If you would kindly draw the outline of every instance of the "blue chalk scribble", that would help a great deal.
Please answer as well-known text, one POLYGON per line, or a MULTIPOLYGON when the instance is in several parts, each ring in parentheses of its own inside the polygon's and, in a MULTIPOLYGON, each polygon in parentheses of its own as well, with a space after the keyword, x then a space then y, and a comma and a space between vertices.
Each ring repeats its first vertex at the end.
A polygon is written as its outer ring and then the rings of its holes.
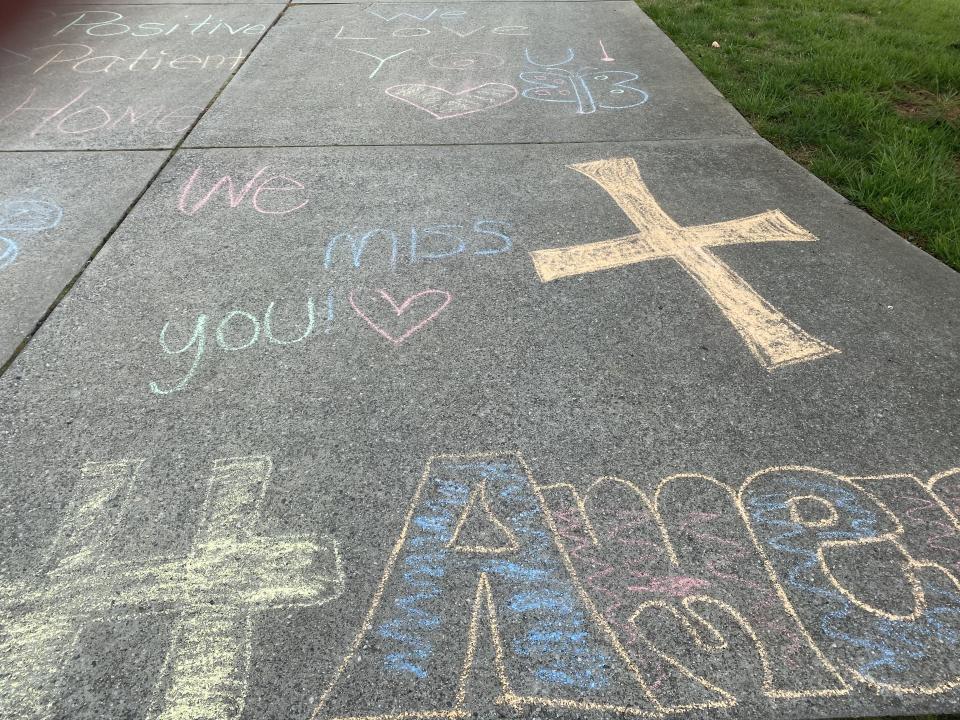
POLYGON ((810 597, 810 605, 828 607, 821 615, 819 625, 824 635, 834 641, 858 649, 859 661, 856 669, 860 674, 877 682, 910 682, 908 674, 915 663, 931 656, 946 645, 954 655, 960 644, 960 595, 933 582, 922 582, 927 601, 927 609, 916 621, 894 620, 873 615, 858 608, 826 580, 820 571, 817 550, 821 543, 829 541, 871 539, 883 534, 878 514, 861 503, 855 493, 841 485, 796 477, 783 479, 790 490, 748 495, 746 503, 751 519, 762 532, 763 540, 771 554, 786 566, 785 583, 799 593, 810 597), (814 494, 834 504, 845 521, 829 528, 807 527, 791 519, 788 503, 792 496, 814 494))
POLYGON ((514 657, 524 658, 511 681, 520 686, 566 688, 575 693, 607 687, 612 658, 592 633, 588 612, 570 579, 551 533, 547 530, 542 508, 518 462, 476 462, 443 465, 428 482, 430 487, 414 513, 405 546, 397 560, 398 587, 385 618, 375 630, 387 644, 382 663, 386 669, 423 681, 431 676, 433 667, 448 670, 450 663, 461 664, 464 657, 435 657, 440 647, 450 647, 451 637, 459 654, 466 651, 466 632, 479 578, 485 574, 493 595, 499 635, 514 657), (457 525, 471 505, 471 495, 482 483, 488 498, 495 498, 496 517, 517 539, 516 547, 504 552, 479 551, 467 541, 462 548, 454 540, 457 525))

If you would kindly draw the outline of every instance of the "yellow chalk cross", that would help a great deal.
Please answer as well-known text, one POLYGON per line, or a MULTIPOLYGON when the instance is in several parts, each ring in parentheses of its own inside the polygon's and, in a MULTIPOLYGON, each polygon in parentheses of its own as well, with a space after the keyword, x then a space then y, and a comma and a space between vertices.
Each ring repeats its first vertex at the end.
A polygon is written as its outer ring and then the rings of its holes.
POLYGON ((636 227, 637 233, 616 239, 561 248, 535 251, 531 253, 535 268, 542 282, 664 258, 674 259, 699 283, 739 333, 750 350, 767 370, 772 370, 787 365, 818 359, 840 351, 807 333, 788 319, 762 297, 742 278, 712 252, 711 248, 734 244, 793 241, 810 242, 817 239, 777 209, 753 216, 707 225, 682 227, 664 212, 646 186, 634 158, 617 158, 568 166, 598 183, 615 201, 636 227))
POLYGON ((116 536, 127 515, 131 493, 141 460, 85 464, 77 493, 48 556, 48 570, 37 586, 0 586, 0 674, 4 688, 0 695, 0 718, 55 718, 57 683, 85 627, 137 615, 173 616, 170 645, 147 716, 153 720, 231 720, 242 715, 251 654, 251 635, 256 615, 264 610, 322 604, 342 594, 344 581, 336 541, 330 538, 318 543, 308 536, 267 537, 256 534, 264 494, 271 470, 270 458, 262 456, 216 459, 199 528, 187 556, 117 561, 108 551, 123 541, 116 536))

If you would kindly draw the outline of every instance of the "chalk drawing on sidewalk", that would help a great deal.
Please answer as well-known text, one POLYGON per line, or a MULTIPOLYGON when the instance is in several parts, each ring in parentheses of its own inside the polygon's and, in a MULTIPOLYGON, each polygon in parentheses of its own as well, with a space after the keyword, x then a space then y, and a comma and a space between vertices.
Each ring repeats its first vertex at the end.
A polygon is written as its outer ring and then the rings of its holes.
POLYGON ((604 45, 602 40, 598 40, 602 53, 601 61, 606 62, 615 62, 614 58, 610 57, 604 45))
POLYGON ((312 719, 467 718, 492 703, 515 710, 535 707, 657 717, 740 704, 747 695, 777 700, 846 697, 857 687, 904 694, 940 694, 960 687, 953 662, 960 639, 960 597, 953 568, 960 562, 960 525, 942 496, 960 479, 960 468, 941 473, 925 483, 909 475, 851 478, 808 467, 771 467, 748 478, 738 489, 703 474, 679 474, 663 479, 649 496, 629 481, 611 477, 598 478, 582 493, 567 483, 537 485, 519 452, 437 456, 428 461, 362 625, 322 694, 312 719), (884 542, 901 574, 878 586, 872 567, 884 542), (865 490, 866 486, 907 500, 908 526, 865 490), (937 563, 908 549, 921 544, 932 527, 936 532, 937 563), (887 606, 891 594, 885 583, 907 589, 910 604, 902 610, 887 606), (847 544, 863 554, 843 568, 830 553, 847 544), (885 525, 873 515, 890 512, 885 525), (814 589, 818 599, 802 597, 814 589))
POLYGON ((427 289, 411 295, 399 303, 384 289, 379 289, 376 294, 381 302, 376 301, 371 294, 356 290, 351 291, 348 299, 353 310, 374 331, 395 345, 401 344, 433 321, 443 312, 452 301, 453 295, 446 290, 427 289), (383 307, 385 302, 395 317, 377 310, 377 306, 383 307), (407 315, 411 308, 420 308, 407 315))
POLYGON ((660 714, 636 668, 582 586, 556 540, 557 536, 541 495, 519 453, 509 452, 458 456, 436 456, 428 462, 362 626, 322 695, 313 718, 464 718, 490 701, 516 710, 533 707, 614 712, 634 716, 654 716, 660 714), (506 539, 507 544, 491 548, 484 536, 506 539), (490 670, 488 678, 476 671, 478 666, 490 670), (368 689, 357 694, 355 682, 368 689), (474 525, 469 537, 465 536, 467 526, 474 525))
POLYGON ((664 712, 677 713, 734 706, 745 692, 775 699, 843 696, 850 688, 797 621, 787 613, 742 522, 734 489, 706 475, 682 474, 665 478, 649 496, 629 481, 614 477, 600 477, 581 493, 574 486, 562 483, 542 486, 563 545, 586 586, 636 664, 664 712))
POLYGON ((492 53, 484 52, 467 51, 441 54, 435 55, 428 58, 428 64, 432 67, 440 69, 451 69, 471 71, 491 69, 502 66, 505 62, 503 58, 492 53))
MULTIPOLYGON (((552 103, 575 104, 578 116, 592 114, 600 110, 619 110, 637 107, 649 101, 649 94, 634 84, 640 78, 637 73, 620 70, 610 70, 585 67, 574 70, 563 67, 574 61, 576 53, 571 49, 567 50, 564 59, 553 63, 539 63, 531 57, 529 49, 524 49, 524 61, 538 69, 520 72, 519 79, 528 85, 522 92, 523 98, 552 103)), ((600 60, 613 61, 604 51, 604 57, 600 60)))
POLYGON ((712 252, 711 248, 744 243, 789 242, 814 242, 816 238, 777 209, 750 217, 694 227, 682 227, 664 212, 644 182, 634 158, 616 158, 568 166, 599 184, 614 200, 636 227, 637 233, 616 239, 561 248, 533 251, 531 257, 541 282, 666 258, 674 259, 706 292, 737 331, 749 349, 765 369, 769 370, 822 358, 840 351, 805 332, 757 293, 744 279, 712 252))
POLYGON ((121 560, 112 555, 122 541, 126 517, 136 501, 133 492, 142 460, 127 460, 84 464, 80 484, 50 550, 37 586, 23 583, 0 586, 0 659, 5 672, 5 687, 0 696, 0 718, 58 718, 58 678, 69 664, 84 629, 96 623, 114 623, 136 615, 172 616, 174 626, 169 647, 147 714, 153 720, 231 720, 242 715, 251 660, 251 634, 260 614, 277 609, 319 606, 340 596, 345 585, 337 540, 304 536, 258 536, 263 502, 272 467, 268 456, 215 459, 200 523, 187 556, 121 560))
POLYGON ((19 243, 11 235, 35 233, 56 228, 62 220, 63 210, 60 206, 52 202, 33 199, 7 199, 0 202, 0 271, 9 266, 16 260, 19 253, 19 243))
POLYGON ((418 83, 394 85, 385 90, 387 95, 428 113, 438 120, 446 120, 496 108, 506 104, 517 98, 518 90, 512 85, 502 83, 491 82, 457 91, 452 91, 436 86, 418 83))
POLYGON ((955 571, 960 559, 960 521, 937 497, 934 489, 939 479, 957 472, 957 468, 933 477, 928 484, 910 475, 843 477, 816 468, 789 466, 771 468, 749 477, 738 492, 745 521, 790 612, 822 637, 824 652, 845 674, 882 692, 923 695, 936 694, 960 688, 960 675, 952 662, 960 651, 960 578, 955 571), (939 543, 935 560, 913 555, 903 521, 877 496, 893 483, 899 500, 909 494, 920 495, 924 503, 912 505, 935 513, 934 527, 948 528, 951 544, 939 543), (879 583, 872 572, 864 576, 857 557, 868 557, 892 576, 879 583), (892 593, 897 585, 907 592, 892 593))

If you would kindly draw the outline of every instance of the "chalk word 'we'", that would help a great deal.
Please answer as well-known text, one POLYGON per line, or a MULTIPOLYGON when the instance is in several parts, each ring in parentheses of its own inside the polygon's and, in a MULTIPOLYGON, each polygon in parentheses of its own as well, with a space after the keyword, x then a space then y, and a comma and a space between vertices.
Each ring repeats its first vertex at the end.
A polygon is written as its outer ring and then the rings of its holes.
POLYGON ((227 34, 231 35, 261 35, 267 28, 262 24, 252 24, 247 23, 234 27, 222 19, 214 20, 213 16, 209 15, 201 21, 181 23, 147 22, 134 25, 119 22, 125 18, 121 13, 104 10, 88 10, 75 13, 77 17, 54 33, 56 37, 73 28, 82 29, 85 34, 97 37, 108 37, 128 34, 133 37, 148 37, 160 35, 167 36, 176 33, 180 34, 201 35, 227 34))
POLYGON ((0 117, 0 125, 22 114, 41 113, 41 120, 31 129, 29 136, 34 137, 46 128, 67 135, 78 135, 106 130, 131 129, 148 129, 164 133, 181 133, 187 129, 203 108, 198 106, 180 106, 168 110, 162 105, 147 108, 128 106, 124 108, 94 104, 78 104, 92 88, 86 88, 64 105, 30 105, 39 88, 32 88, 26 99, 13 109, 0 117))
POLYGON ((293 205, 283 202, 282 198, 268 202, 266 196, 261 201, 261 194, 287 193, 303 190, 304 186, 301 182, 283 174, 267 174, 269 165, 259 169, 237 192, 231 175, 220 176, 205 193, 200 189, 201 198, 191 202, 194 186, 201 176, 202 168, 196 168, 182 187, 176 208, 183 214, 190 216, 194 215, 202 209, 222 191, 225 191, 227 203, 232 210, 241 206, 250 194, 250 206, 258 213, 269 215, 284 215, 303 208, 309 201, 307 198, 298 203, 299 198, 292 199, 293 205))
POLYGON ((184 556, 116 558, 126 543, 120 535, 129 514, 137 503, 135 489, 143 459, 85 463, 73 499, 41 571, 27 583, 0 585, 0 664, 3 668, 4 687, 0 697, 0 718, 49 720, 63 716, 67 709, 56 707, 64 676, 82 647, 85 628, 128 622, 131 617, 150 615, 172 622, 168 651, 145 715, 151 720, 230 720, 243 715, 252 658, 252 644, 260 618, 274 610, 320 606, 342 595, 345 581, 336 539, 306 535, 266 536, 260 533, 262 507, 273 466, 268 456, 250 456, 215 459, 200 519, 190 552, 184 556))

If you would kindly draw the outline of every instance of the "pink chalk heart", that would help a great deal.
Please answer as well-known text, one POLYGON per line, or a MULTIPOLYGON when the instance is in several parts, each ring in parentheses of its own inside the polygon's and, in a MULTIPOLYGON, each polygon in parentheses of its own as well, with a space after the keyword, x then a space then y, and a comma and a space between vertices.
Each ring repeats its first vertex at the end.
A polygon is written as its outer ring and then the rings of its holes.
POLYGON ((446 291, 434 289, 428 289, 412 295, 399 304, 385 290, 381 289, 377 293, 386 303, 398 319, 405 315, 413 305, 420 309, 413 312, 408 316, 407 329, 400 332, 389 332, 371 318, 369 313, 360 307, 355 296, 355 291, 350 292, 349 301, 352 308, 367 324, 379 334, 397 346, 435 319, 452 301, 452 294, 446 291))
POLYGON ((510 84, 496 83, 487 83, 455 93, 439 87, 422 84, 405 84, 393 86, 385 90, 386 94, 427 112, 437 119, 443 120, 492 109, 510 102, 518 96, 518 89, 510 84))

